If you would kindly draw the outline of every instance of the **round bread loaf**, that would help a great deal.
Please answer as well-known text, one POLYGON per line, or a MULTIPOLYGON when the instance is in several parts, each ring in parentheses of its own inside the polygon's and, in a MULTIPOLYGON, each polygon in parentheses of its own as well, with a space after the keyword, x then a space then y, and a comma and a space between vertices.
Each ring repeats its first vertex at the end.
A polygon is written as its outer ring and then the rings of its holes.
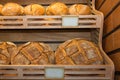
POLYGON ((36 65, 49 64, 53 64, 54 62, 54 53, 51 48, 47 45, 43 43, 35 42, 29 42, 25 44, 24 44, 20 46, 19 45, 19 50, 17 54, 15 55, 14 56, 12 59, 11 63, 14 65, 36 65))
POLYGON ((41 15, 45 14, 45 9, 42 5, 36 4, 29 4, 31 5, 27 5, 24 9, 24 14, 29 15, 41 15))
POLYGON ((103 59, 97 46, 93 43, 87 40, 83 40, 83 39, 76 38, 76 39, 69 40, 65 42, 59 46, 55 53, 56 63, 56 64, 71 65, 75 65, 86 64, 84 65, 93 64, 101 64, 103 63, 103 59))
POLYGON ((1 15, 8 16, 13 16, 22 15, 24 11, 24 8, 20 5, 16 3, 6 3, 3 7, 1 13, 3 14, 1 15))
POLYGON ((17 48, 15 44, 11 42, 0 42, 0 65, 6 65, 10 64, 12 56, 13 55, 17 53, 17 48))
POLYGON ((69 14, 74 15, 87 15, 91 14, 91 10, 89 6, 81 4, 75 4, 71 6, 70 6, 69 10, 69 14))
POLYGON ((4 5, 0 4, 0 15, 3 7, 3 6, 4 5))
POLYGON ((56 3, 52 3, 51 5, 46 8, 46 14, 49 15, 64 15, 68 14, 68 8, 64 3, 60 2, 54 2, 56 3))

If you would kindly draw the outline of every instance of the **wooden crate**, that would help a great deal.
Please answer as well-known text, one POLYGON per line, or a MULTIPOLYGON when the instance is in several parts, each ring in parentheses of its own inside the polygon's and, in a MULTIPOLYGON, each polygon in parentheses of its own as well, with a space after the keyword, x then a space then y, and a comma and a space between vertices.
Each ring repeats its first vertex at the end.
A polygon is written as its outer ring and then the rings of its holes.
MULTIPOLYGON (((24 5, 35 2, 40 3, 46 6, 47 5, 55 1, 61 1, 69 5, 76 3, 80 3, 87 4, 91 7, 92 9, 92 14, 90 15, 81 15, 77 16, 75 15, 69 16, 71 15, 57 16, 45 16, 47 15, 39 16, 0 16, 0 37, 1 41, 12 41, 19 44, 29 41, 39 41, 44 42, 50 44, 50 45, 54 51, 58 46, 58 45, 65 41, 69 39, 76 38, 84 38, 92 41, 96 43, 99 47, 102 55, 104 59, 104 64, 102 65, 0 65, 0 79, 37 79, 41 80, 46 79, 50 79, 50 74, 47 75, 47 71, 48 73, 50 68, 52 72, 51 73, 54 73, 59 74, 58 77, 61 75, 61 77, 60 78, 56 78, 54 75, 51 75, 53 80, 61 79, 70 80, 113 80, 114 76, 114 65, 113 63, 103 50, 102 47, 102 42, 103 22, 103 14, 95 9, 94 4, 95 1, 94 0, 90 0, 91 1, 89 4, 87 2, 88 0, 50 0, 46 1, 38 0, 27 0, 23 2, 24 1, 20 0, 20 2, 17 0, 12 0, 13 2, 17 2, 23 5, 24 5), (77 17, 78 19, 78 26, 62 26, 64 22, 63 21, 64 17, 77 17), (48 20, 44 18, 53 18, 53 20, 48 20), (61 72, 60 74, 56 72, 61 72)), ((11 0, 1 0, 1 4, 2 2, 3 4, 11 0)))

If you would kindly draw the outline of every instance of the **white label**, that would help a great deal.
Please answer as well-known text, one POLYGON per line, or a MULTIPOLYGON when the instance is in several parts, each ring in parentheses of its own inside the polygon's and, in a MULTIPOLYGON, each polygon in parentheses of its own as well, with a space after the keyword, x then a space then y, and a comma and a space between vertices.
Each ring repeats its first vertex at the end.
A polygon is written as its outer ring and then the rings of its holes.
POLYGON ((46 68, 45 69, 45 78, 48 79, 64 79, 64 68, 58 68, 48 67, 46 68))
POLYGON ((78 20, 79 20, 78 16, 62 16, 62 27, 68 28, 73 27, 78 27, 78 20))

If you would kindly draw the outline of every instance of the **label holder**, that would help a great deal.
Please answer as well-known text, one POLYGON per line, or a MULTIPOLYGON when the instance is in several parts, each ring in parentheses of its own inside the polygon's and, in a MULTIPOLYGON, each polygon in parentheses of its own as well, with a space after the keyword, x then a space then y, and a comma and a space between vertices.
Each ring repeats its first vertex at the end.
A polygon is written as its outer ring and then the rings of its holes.
POLYGON ((64 68, 62 67, 45 67, 45 79, 64 79, 64 68))
POLYGON ((79 22, 79 16, 73 15, 69 15, 65 16, 62 16, 62 27, 65 28, 78 28, 79 22))

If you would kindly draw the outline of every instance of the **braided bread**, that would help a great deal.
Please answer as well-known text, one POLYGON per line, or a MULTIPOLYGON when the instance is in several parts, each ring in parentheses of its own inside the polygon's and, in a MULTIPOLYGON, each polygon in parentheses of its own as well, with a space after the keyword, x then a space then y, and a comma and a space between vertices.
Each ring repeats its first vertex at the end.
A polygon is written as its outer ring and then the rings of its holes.
POLYGON ((14 64, 15 64, 19 65, 17 64, 22 65, 29 65, 29 64, 33 65, 37 65, 41 64, 39 65, 46 64, 53 64, 54 62, 54 54, 51 48, 47 45, 43 43, 35 42, 29 42, 19 47, 19 52, 15 55, 14 56, 12 59, 11 63, 14 64))
POLYGON ((90 64, 102 64, 103 60, 103 59, 97 46, 93 43, 89 41, 77 38, 78 39, 75 39, 69 40, 65 42, 59 46, 55 53, 56 63, 57 64, 63 64, 74 65, 78 64, 77 65, 83 64, 87 64, 85 65, 90 64))

